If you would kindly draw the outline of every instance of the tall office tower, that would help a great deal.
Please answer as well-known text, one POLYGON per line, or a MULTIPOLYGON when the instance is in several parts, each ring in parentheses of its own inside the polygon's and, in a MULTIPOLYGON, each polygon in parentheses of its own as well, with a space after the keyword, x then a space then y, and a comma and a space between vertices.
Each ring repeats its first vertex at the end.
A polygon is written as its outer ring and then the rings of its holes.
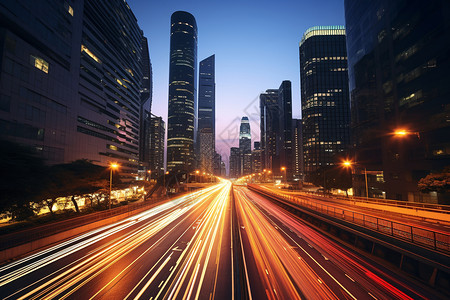
POLYGON ((343 26, 319 26, 308 29, 304 34, 299 46, 300 56, 301 98, 303 125, 304 170, 307 180, 318 170, 337 163, 337 154, 341 153, 349 146, 350 138, 349 126, 350 116, 348 86, 347 63, 345 30, 343 26))
POLYGON ((293 141, 292 139, 293 149, 294 172, 293 177, 298 180, 303 180, 303 152, 302 129, 302 119, 292 119, 292 125, 293 141))
POLYGON ((140 96, 143 74, 143 57, 147 55, 142 49, 143 36, 136 19, 126 2, 120 0, 102 1, 17 1, 0 1, 0 49, 1 81, 0 98, 0 135, 34 149, 51 164, 70 162, 79 159, 88 159, 105 166, 116 160, 121 166, 120 171, 131 178, 135 178, 138 168, 139 150, 140 96))
POLYGON ((270 89, 260 95, 260 140, 262 153, 261 164, 261 168, 278 172, 279 172, 280 164, 276 153, 277 139, 277 135, 279 128, 280 109, 278 105, 278 89, 270 89))
POLYGON ((232 147, 230 148, 229 167, 229 177, 232 178, 237 178, 241 177, 241 153, 239 148, 237 147, 232 147))
POLYGON ((277 147, 280 158, 280 163, 281 167, 286 167, 286 172, 287 180, 289 181, 292 179, 294 166, 293 158, 292 131, 292 101, 291 82, 286 80, 282 82, 279 88, 279 95, 278 99, 281 112, 281 117, 279 120, 279 132, 278 143, 277 147))
POLYGON ((220 175, 218 176, 225 177, 226 177, 226 166, 224 162, 225 161, 221 161, 220 168, 220 175))
MULTIPOLYGON (((347 30, 347 44, 349 60, 349 82, 351 94, 352 130, 355 145, 356 159, 360 169, 368 169, 369 196, 382 197, 384 192, 387 198, 412 201, 441 202, 445 201, 443 196, 434 192, 423 194, 418 191, 417 185, 419 180, 431 172, 438 172, 443 168, 450 165, 450 123, 448 119, 450 112, 450 72, 449 50, 450 46, 450 11, 449 2, 444 0, 428 1, 413 0, 409 1, 345 1, 345 14, 347 30), (410 133, 401 138, 391 134, 400 127, 410 133)), ((365 182, 363 174, 359 180, 354 180, 354 187, 357 195, 365 195, 365 182)))
POLYGON ((283 81, 278 89, 271 89, 260 95, 260 112, 261 148, 262 152, 261 167, 263 169, 271 170, 275 176, 280 176, 285 172, 280 169, 285 166, 288 180, 291 180, 293 171, 292 136, 292 104, 291 81, 283 81))
POLYGON ((197 154, 196 156, 199 160, 199 169, 210 172, 214 171, 209 167, 213 165, 213 161, 215 149, 215 56, 213 55, 200 62, 199 71, 198 108, 198 114, 197 137, 196 141, 197 145, 197 154), (209 132, 211 134, 205 135, 205 132, 209 132), (203 148, 199 146, 203 144, 203 148))
POLYGON ((254 144, 254 148, 252 152, 251 163, 251 173, 259 173, 262 171, 261 164, 261 153, 262 151, 260 147, 260 143, 259 141, 255 141, 254 144))
POLYGON ((241 120, 239 136, 239 147, 241 155, 241 167, 240 176, 251 174, 251 134, 250 125, 248 117, 244 116, 241 120))
POLYGON ((151 65, 148 48, 148 42, 146 37, 142 37, 141 43, 142 55, 142 75, 143 75, 141 83, 140 98, 140 114, 139 157, 139 161, 140 167, 144 172, 149 169, 149 151, 150 147, 149 142, 149 130, 151 113, 152 95, 152 74, 151 65))
POLYGON ((164 158, 165 136, 165 124, 162 118, 152 115, 150 119, 149 144, 150 148, 149 153, 149 169, 151 172, 151 178, 158 178, 164 174, 164 158))
POLYGON ((177 172, 190 171, 194 170, 194 139, 196 112, 196 75, 197 53, 197 27, 195 18, 189 13, 182 11, 172 13, 171 20, 169 82, 168 125, 167 154, 167 166, 168 170, 177 172))
POLYGON ((215 152, 214 151, 213 168, 213 174, 217 176, 221 176, 222 175, 221 170, 222 157, 219 153, 215 152))

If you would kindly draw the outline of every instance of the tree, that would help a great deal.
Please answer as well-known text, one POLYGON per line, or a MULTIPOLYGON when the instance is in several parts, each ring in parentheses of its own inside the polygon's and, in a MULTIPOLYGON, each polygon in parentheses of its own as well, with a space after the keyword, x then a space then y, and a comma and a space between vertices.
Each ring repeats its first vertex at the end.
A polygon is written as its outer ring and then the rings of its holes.
POLYGON ((52 214, 52 207, 58 197, 70 197, 76 211, 80 211, 77 203, 74 197, 82 195, 96 192, 104 187, 108 173, 107 168, 93 164, 87 160, 78 160, 67 164, 60 164, 49 167, 48 173, 46 179, 46 189, 41 195, 41 199, 49 199, 45 201, 52 214))
POLYGON ((347 192, 348 189, 352 187, 352 183, 351 170, 350 168, 343 168, 339 166, 328 166, 319 168, 311 175, 310 179, 313 184, 317 186, 322 186, 326 190, 333 188, 344 190, 347 192))
POLYGON ((446 193, 450 191, 450 166, 446 166, 440 173, 432 173, 423 178, 419 180, 418 185, 419 190, 424 193, 434 191, 440 193, 446 193))

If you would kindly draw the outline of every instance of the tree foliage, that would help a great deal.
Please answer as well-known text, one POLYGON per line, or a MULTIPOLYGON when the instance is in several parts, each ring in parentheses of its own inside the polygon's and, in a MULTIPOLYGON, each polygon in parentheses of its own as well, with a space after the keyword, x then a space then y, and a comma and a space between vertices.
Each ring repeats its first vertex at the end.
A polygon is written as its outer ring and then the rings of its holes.
POLYGON ((352 183, 351 170, 348 168, 342 168, 338 166, 328 166, 326 167, 318 168, 312 175, 310 179, 313 184, 317 186, 322 186, 326 190, 330 190, 331 188, 340 189, 345 191, 352 187, 352 183))
POLYGON ((441 193, 445 193, 450 191, 450 166, 446 166, 440 173, 432 173, 423 178, 419 180, 418 185, 418 189, 423 192, 429 192, 433 191, 441 193))

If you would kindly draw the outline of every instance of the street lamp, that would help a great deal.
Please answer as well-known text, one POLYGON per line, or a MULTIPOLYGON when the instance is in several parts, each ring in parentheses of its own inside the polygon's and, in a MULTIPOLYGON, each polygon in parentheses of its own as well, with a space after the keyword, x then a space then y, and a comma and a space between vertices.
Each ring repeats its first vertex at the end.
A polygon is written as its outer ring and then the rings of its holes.
POLYGON ((166 175, 170 174, 169 173, 169 171, 166 171, 163 177, 164 188, 165 194, 166 196, 167 194, 167 190, 165 182, 166 175))
POLYGON ((286 169, 287 168, 283 166, 282 168, 281 166, 281 169, 284 173, 284 181, 287 182, 286 169))
MULTIPOLYGON (((365 183, 366 195, 366 199, 368 199, 368 188, 367 171, 365 167, 364 166, 365 183)), ((342 162, 342 165, 347 168, 350 167, 351 169, 354 163, 352 161, 346 160, 342 162)))
POLYGON ((109 209, 111 209, 111 201, 112 203, 111 199, 112 183, 112 176, 113 170, 115 170, 119 168, 120 167, 119 164, 115 163, 111 163, 110 166, 110 181, 109 198, 109 209))
POLYGON ((420 140, 420 134, 419 132, 415 132, 409 131, 405 129, 396 129, 393 133, 394 136, 397 137, 402 138, 409 135, 416 135, 420 140))
POLYGON ((147 173, 148 173, 148 177, 149 177, 148 181, 151 181, 151 170, 148 170, 147 173))

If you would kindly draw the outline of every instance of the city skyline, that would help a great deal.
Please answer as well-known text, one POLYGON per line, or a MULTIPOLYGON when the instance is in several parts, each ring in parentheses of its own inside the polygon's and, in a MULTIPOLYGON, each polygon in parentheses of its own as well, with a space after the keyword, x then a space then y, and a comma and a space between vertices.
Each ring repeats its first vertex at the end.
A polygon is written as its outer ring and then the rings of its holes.
POLYGON ((239 124, 241 115, 249 115, 254 139, 259 141, 259 119, 257 115, 259 108, 259 95, 269 87, 276 86, 284 80, 292 81, 293 117, 300 118, 300 94, 298 45, 305 30, 316 25, 344 25, 344 8, 343 1, 325 1, 319 6, 306 2, 286 1, 280 4, 281 10, 274 10, 269 1, 244 3, 233 5, 219 3, 205 6, 203 1, 184 3, 180 1, 165 3, 154 3, 136 0, 127 1, 149 41, 149 48, 153 71, 153 94, 152 113, 162 116, 167 121, 168 73, 170 16, 174 11, 183 10, 189 12, 196 18, 198 27, 198 60, 204 59, 214 53, 216 60, 216 109, 219 113, 216 117, 216 149, 228 161, 229 150, 230 146, 238 146, 239 124), (216 20, 228 20, 231 14, 233 22, 219 22, 216 20), (266 39, 269 35, 271 42, 266 39))

